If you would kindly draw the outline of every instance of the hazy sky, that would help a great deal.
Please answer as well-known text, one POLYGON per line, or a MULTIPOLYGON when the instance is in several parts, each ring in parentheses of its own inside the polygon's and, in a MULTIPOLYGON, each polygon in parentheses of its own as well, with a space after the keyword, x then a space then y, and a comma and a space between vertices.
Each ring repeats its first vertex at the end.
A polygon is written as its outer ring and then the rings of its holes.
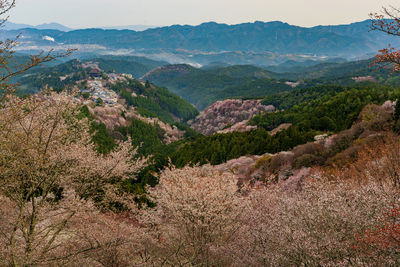
POLYGON ((12 11, 10 21, 29 24, 38 24, 52 22, 57 22, 75 28, 143 24, 148 25, 159 25, 186 24, 196 25, 203 22, 214 21, 223 23, 234 24, 245 22, 252 22, 256 20, 267 21, 280 20, 294 25, 307 26, 335 24, 342 24, 367 19, 369 13, 381 10, 382 6, 399 5, 397 0, 17 0, 17 7, 12 11))

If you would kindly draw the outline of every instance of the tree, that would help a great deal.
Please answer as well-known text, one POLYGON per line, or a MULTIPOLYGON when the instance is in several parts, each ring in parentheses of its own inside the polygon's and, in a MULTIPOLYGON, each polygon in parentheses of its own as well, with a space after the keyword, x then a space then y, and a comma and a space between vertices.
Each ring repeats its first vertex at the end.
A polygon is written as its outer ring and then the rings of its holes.
POLYGON ((400 115, 400 103, 399 99, 397 99, 395 107, 394 115, 393 116, 394 120, 393 131, 397 133, 400 133, 399 123, 400 115))
MULTIPOLYGON (((105 156, 98 153, 92 140, 88 120, 80 117, 82 106, 75 95, 64 93, 44 92, 24 98, 15 95, 16 84, 10 84, 10 79, 36 66, 60 57, 68 56, 72 50, 57 55, 51 51, 31 56, 30 61, 11 69, 9 62, 14 53, 12 49, 16 46, 18 37, 14 40, 0 41, 0 202, 0 266, 26 266, 63 265, 74 258, 74 264, 93 265, 99 263, 107 266, 118 265, 118 248, 132 243, 135 227, 126 227, 132 224, 121 222, 114 226, 116 220, 102 211, 109 210, 134 210, 132 198, 119 191, 119 182, 130 179, 143 165, 142 161, 132 161, 132 152, 129 143, 122 143, 105 156), (107 236, 101 231, 107 231, 107 236)), ((0 16, 5 15, 15 6, 15 1, 0 0, 0 16)), ((3 18, 1 25, 7 20, 3 18)))
POLYGON ((95 146, 92 142, 87 119, 77 119, 82 106, 70 95, 53 93, 48 95, 40 94, 23 99, 16 96, 9 95, 0 113, 0 197, 5 205, 0 208, 0 242, 2 246, 0 257, 13 266, 27 266, 44 264, 75 256, 81 253, 100 248, 104 244, 85 242, 75 235, 69 221, 83 213, 96 213, 96 207, 104 209, 113 209, 113 203, 121 203, 128 208, 131 202, 124 202, 128 197, 119 192, 115 181, 132 178, 131 174, 138 171, 141 166, 139 162, 131 162, 130 144, 120 144, 118 148, 106 156, 98 154, 95 146), (73 248, 67 249, 70 244, 78 244, 73 248))
POLYGON ((100 97, 96 99, 96 106, 103 106, 104 104, 104 100, 103 102, 102 97, 101 99, 100 97))
POLYGON ((159 183, 151 192, 158 207, 146 212, 143 222, 151 232, 153 239, 149 244, 151 253, 156 265, 181 266, 230 266, 229 262, 224 262, 225 257, 222 249, 229 244, 239 227, 239 218, 245 207, 245 202, 238 191, 237 181, 233 174, 220 173, 207 164, 203 167, 185 167, 181 169, 168 169, 162 172, 159 183))
MULTIPOLYGON (((383 8, 382 13, 371 13, 370 15, 372 22, 371 29, 381 31, 390 35, 396 36, 400 36, 400 9, 392 6, 388 8, 383 8)), ((387 68, 392 69, 393 72, 396 72, 400 71, 400 50, 397 49, 389 45, 389 47, 384 49, 380 50, 378 55, 376 55, 373 65, 383 65, 387 68)), ((397 103, 395 109, 395 122, 393 126, 394 132, 399 132, 399 128, 398 124, 400 103, 399 99, 397 99, 397 103)))
MULTIPOLYGON (((396 36, 400 36, 400 9, 391 6, 388 8, 383 8, 382 12, 378 13, 371 13, 370 16, 372 20, 371 29, 381 31, 390 35, 396 36)), ((373 64, 375 65, 388 64, 393 71, 400 71, 400 50, 397 49, 389 45, 389 47, 384 49, 380 50, 378 56, 377 54, 373 64)))
MULTIPOLYGON (((75 49, 71 49, 60 53, 54 53, 53 50, 46 52, 43 51, 35 55, 31 55, 29 61, 25 64, 18 65, 12 68, 10 67, 9 62, 12 58, 14 53, 13 48, 17 45, 17 41, 19 36, 14 39, 4 41, 0 41, 0 68, 2 71, 0 75, 0 102, 2 102, 7 94, 13 93, 17 85, 10 83, 11 78, 19 75, 37 66, 47 62, 55 60, 57 58, 69 56, 75 49)), ((7 15, 10 10, 15 7, 15 0, 0 0, 0 17, 7 15)), ((0 28, 7 21, 8 17, 0 19, 0 28)))

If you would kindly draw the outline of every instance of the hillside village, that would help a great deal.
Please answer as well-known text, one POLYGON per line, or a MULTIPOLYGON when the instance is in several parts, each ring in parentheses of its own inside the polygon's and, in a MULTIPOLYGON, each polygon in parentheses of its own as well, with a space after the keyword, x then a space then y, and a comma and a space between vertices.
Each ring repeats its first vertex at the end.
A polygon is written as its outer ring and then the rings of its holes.
POLYGON ((118 94, 108 88, 107 84, 114 84, 119 81, 125 81, 128 79, 133 79, 133 76, 130 74, 126 74, 106 73, 100 68, 96 62, 88 62, 86 63, 82 63, 82 68, 86 69, 90 69, 88 79, 84 81, 81 81, 81 84, 85 84, 87 88, 80 88, 81 93, 86 93, 90 94, 91 99, 95 101, 99 99, 107 105, 115 105, 118 101, 118 94))
MULTIPOLYGON (((146 96, 144 91, 134 93, 136 89, 130 88, 130 82, 137 83, 142 89, 146 89, 157 91, 158 89, 152 85, 140 80, 135 80, 131 74, 110 72, 106 72, 99 67, 99 63, 94 61, 82 62, 78 61, 74 69, 75 72, 59 77, 60 81, 65 81, 67 77, 72 77, 78 73, 86 78, 73 82, 72 87, 80 92, 78 95, 82 104, 87 106, 90 113, 99 123, 104 124, 107 130, 112 133, 116 133, 115 129, 120 128, 128 127, 132 121, 136 120, 158 128, 163 132, 159 135, 161 143, 168 144, 175 142, 184 138, 185 131, 178 129, 176 125, 172 125, 172 122, 166 122, 161 117, 156 114, 143 114, 140 105, 134 105, 130 102, 140 99, 144 99, 149 100, 150 96, 146 96), (123 96, 112 86, 120 86, 126 94, 123 96)), ((167 111, 160 111, 167 115, 171 115, 178 121, 182 119, 167 111)), ((155 102, 152 106, 160 104, 155 102)), ((135 84, 134 88, 139 88, 135 84)))

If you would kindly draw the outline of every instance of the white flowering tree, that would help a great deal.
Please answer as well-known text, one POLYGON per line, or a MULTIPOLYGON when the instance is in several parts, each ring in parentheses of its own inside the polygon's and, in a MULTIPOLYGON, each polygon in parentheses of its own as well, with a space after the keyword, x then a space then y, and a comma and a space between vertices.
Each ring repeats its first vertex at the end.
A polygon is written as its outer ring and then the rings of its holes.
POLYGON ((0 209, 0 240, 3 246, 0 258, 5 260, 7 264, 28 266, 70 257, 99 247, 103 244, 81 243, 73 249, 65 249, 65 245, 78 241, 77 237, 69 226, 69 221, 81 213, 97 212, 91 200, 106 202, 125 201, 125 197, 112 184, 111 180, 128 178, 142 166, 139 162, 132 163, 128 144, 120 144, 119 148, 106 156, 99 155, 91 141, 87 120, 79 120, 80 105, 71 95, 39 94, 23 99, 10 95, 0 111, 0 197, 5 204, 0 209))
POLYGON ((175 266, 193 266, 200 265, 209 266, 228 265, 229 259, 223 252, 225 247, 231 240, 240 226, 238 223, 245 206, 241 196, 238 191, 237 181, 233 175, 228 173, 220 173, 209 166, 201 167, 186 167, 182 169, 167 169, 160 176, 159 185, 151 191, 158 206, 154 209, 147 211, 142 221, 152 235, 153 259, 157 264, 164 263, 175 266))

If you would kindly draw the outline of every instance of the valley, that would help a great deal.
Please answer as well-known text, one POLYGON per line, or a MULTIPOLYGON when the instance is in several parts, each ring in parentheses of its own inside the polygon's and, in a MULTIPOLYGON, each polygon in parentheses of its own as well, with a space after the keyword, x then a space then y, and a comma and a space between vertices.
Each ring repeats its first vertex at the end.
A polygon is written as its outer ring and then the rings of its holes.
MULTIPOLYGON (((82 103, 87 106, 90 114, 105 130, 99 138, 99 149, 106 151, 110 150, 115 142, 131 137, 132 145, 139 145, 138 152, 140 156, 151 156, 153 163, 140 173, 137 183, 144 186, 148 183, 155 184, 155 178, 152 173, 162 169, 169 160, 176 166, 182 167, 188 164, 207 164, 218 165, 251 155, 259 158, 270 157, 283 151, 289 151, 314 140, 320 136, 333 137, 351 128, 364 108, 370 104, 380 105, 388 100, 395 100, 400 92, 398 87, 391 87, 388 78, 395 82, 399 76, 385 71, 374 72, 370 66, 369 60, 345 63, 322 63, 323 68, 311 67, 304 67, 304 73, 275 73, 256 66, 245 65, 200 69, 187 65, 170 65, 158 66, 148 59, 137 58, 133 61, 120 59, 105 57, 107 58, 80 61, 74 60, 54 66, 40 68, 20 80, 22 93, 25 87, 34 88, 47 88, 59 90, 78 90, 82 103), (136 61, 146 62, 154 68, 136 80, 131 73, 119 73, 114 70, 123 70, 118 66, 142 65, 136 61), (206 107, 200 112, 190 103, 197 95, 207 101, 199 107, 206 107), (166 85, 173 93, 150 82, 166 85), (337 85, 331 85, 332 78, 336 81, 337 85), (299 82, 291 82, 295 77, 299 82), (375 77, 365 79, 359 77, 375 77)), ((299 168, 326 164, 348 149, 353 150, 353 142, 359 142, 356 135, 338 148, 334 147, 324 156, 308 155, 310 162, 304 163, 293 163, 295 167, 294 171, 299 168)))
MULTIPOLYGON (((67 27, 57 23, 11 23, 5 17, 0 34, 0 202, 0 266, 261 266, 400 266, 400 242, 400 51, 395 48, 400 46, 400 10, 390 6, 379 13, 369 13, 370 19, 346 24, 303 27, 279 21, 234 23, 205 22, 197 25, 145 26, 160 25, 156 19, 169 16, 171 1, 153 4, 150 13, 140 9, 151 3, 116 2, 105 8, 104 24, 125 26, 89 28, 67 27), (121 15, 123 5, 134 19, 146 13, 153 19, 142 23, 107 23, 113 13, 121 15), (154 13, 161 5, 162 13, 154 13)), ((79 3, 87 19, 104 4, 97 0, 95 4, 79 3)), ((15 1, 0 0, 0 18, 14 8, 15 1)), ((186 3, 177 9, 182 17, 189 6, 202 14, 208 14, 192 3, 186 3)), ((321 12, 322 5, 333 14, 333 6, 322 2, 312 7, 321 12)), ((233 10, 238 6, 232 2, 228 6, 233 10)))

